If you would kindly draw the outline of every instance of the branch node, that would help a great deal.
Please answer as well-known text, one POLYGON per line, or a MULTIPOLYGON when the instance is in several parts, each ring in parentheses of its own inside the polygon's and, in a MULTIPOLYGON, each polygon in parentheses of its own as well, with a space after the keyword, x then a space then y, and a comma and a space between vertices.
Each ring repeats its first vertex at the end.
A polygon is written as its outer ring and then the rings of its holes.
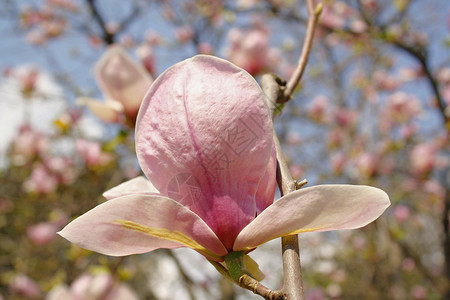
POLYGON ((308 183, 307 179, 302 179, 304 180, 298 181, 296 183, 296 187, 297 191, 299 189, 308 183))
POLYGON ((314 13, 316 16, 317 17, 322 13, 323 7, 323 3, 319 2, 321 3, 318 3, 315 9, 314 13))

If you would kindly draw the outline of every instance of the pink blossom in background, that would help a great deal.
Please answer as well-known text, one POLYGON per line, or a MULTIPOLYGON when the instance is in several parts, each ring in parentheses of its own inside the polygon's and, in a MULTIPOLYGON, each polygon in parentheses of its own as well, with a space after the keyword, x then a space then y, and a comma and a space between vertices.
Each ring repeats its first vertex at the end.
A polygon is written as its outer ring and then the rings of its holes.
POLYGON ((205 42, 200 42, 198 46, 198 50, 197 48, 199 54, 213 54, 214 50, 213 46, 209 43, 205 42))
POLYGON ((121 283, 115 282, 112 276, 106 273, 95 275, 85 274, 79 277, 72 285, 70 290, 74 300, 92 299, 107 300, 115 300, 128 299, 132 300, 134 299, 138 299, 137 295, 126 285, 121 283))
POLYGON ((184 26, 176 29, 175 33, 175 37, 178 42, 182 44, 183 44, 191 40, 194 36, 194 30, 189 26, 184 26))
POLYGON ((358 33, 362 33, 366 32, 368 28, 367 23, 360 19, 355 19, 351 21, 349 26, 352 31, 358 33))
POLYGON ((241 251, 247 252, 274 238, 304 232, 359 228, 376 219, 390 204, 388 196, 381 190, 366 186, 338 185, 323 185, 296 190, 273 203, 276 184, 276 153, 273 143, 273 126, 265 96, 253 77, 242 69, 224 60, 211 56, 199 55, 179 63, 165 71, 150 88, 141 106, 136 125, 136 151, 139 163, 146 177, 136 177, 104 193, 108 200, 70 223, 59 234, 82 247, 108 255, 120 256, 147 252, 160 248, 190 247, 213 261, 222 261, 230 252, 241 251))
POLYGON ((416 145, 411 151, 409 156, 411 165, 412 172, 417 175, 422 176, 426 176, 429 172, 435 168, 437 161, 437 156, 438 148, 435 143, 429 142, 425 143, 421 143, 416 145))
POLYGON ((321 25, 330 29, 341 29, 344 27, 345 23, 345 18, 339 14, 334 11, 330 5, 324 5, 322 11, 321 15, 319 19, 319 22, 321 25))
POLYGON ((58 182, 56 178, 51 174, 45 166, 41 164, 34 165, 34 167, 32 172, 30 176, 22 185, 23 188, 26 192, 40 194, 40 195, 55 192, 58 187, 58 182))
POLYGON ((54 121, 54 123, 61 131, 63 133, 67 132, 69 129, 78 124, 78 123, 81 118, 82 114, 82 110, 78 108, 76 108, 70 107, 64 112, 59 116, 59 118, 54 121))
POLYGON ((403 126, 400 128, 400 134, 402 138, 403 139, 407 140, 412 138, 417 132, 418 129, 416 125, 412 124, 408 124, 403 126))
POLYGON ((382 160, 381 158, 380 164, 377 169, 379 169, 376 171, 383 175, 388 175, 394 172, 397 163, 398 163, 396 159, 392 157, 382 155, 382 160))
POLYGON ((372 79, 374 84, 377 89, 387 91, 391 91, 395 90, 400 87, 401 83, 402 82, 398 79, 389 74, 389 73, 382 70, 377 70, 372 74, 372 79))
POLYGON ((31 44, 31 45, 40 46, 44 45, 48 40, 48 39, 44 32, 40 29, 32 29, 26 34, 26 38, 27 42, 31 44))
POLYGON ((86 273, 78 277, 72 284, 70 288, 64 285, 60 285, 53 288, 46 297, 46 300, 58 300, 62 299, 75 300, 125 300, 137 300, 138 297, 134 291, 127 285, 123 283, 115 281, 111 275, 107 273, 102 273, 94 275, 86 273))
POLYGON ((43 22, 41 24, 43 31, 47 38, 52 38, 57 37, 62 34, 66 26, 66 21, 63 19, 54 19, 43 22))
POLYGON ((10 212, 13 208, 14 207, 13 202, 9 199, 1 197, 0 198, 0 213, 6 213, 10 212))
POLYGON ((299 136, 298 132, 293 131, 289 131, 286 136, 286 143, 291 146, 296 146, 300 144, 302 140, 301 139, 300 134, 299 136))
POLYGON ((119 44, 126 48, 130 48, 136 45, 136 41, 135 37, 131 34, 130 33, 126 33, 121 35, 120 34, 119 43, 119 44))
POLYGON ((79 173, 72 159, 68 157, 54 156, 44 158, 44 164, 48 170, 55 177, 59 184, 63 184, 65 185, 73 183, 77 178, 79 173))
POLYGON ((78 99, 77 103, 85 105, 96 115, 105 122, 125 122, 134 127, 134 121, 145 93, 153 80, 144 67, 134 62, 128 55, 122 47, 114 45, 107 50, 97 63, 95 67, 95 75, 97 82, 106 100, 102 102, 91 98, 83 97, 78 99))
POLYGON ((330 149, 340 148, 342 146, 346 139, 346 135, 344 131, 336 128, 331 129, 327 134, 327 144, 330 149))
POLYGON ((347 159, 344 153, 340 152, 338 153, 334 153, 330 158, 330 164, 332 169, 335 174, 341 174, 347 162, 347 159))
POLYGON ((39 245, 45 245, 51 242, 55 239, 57 235, 56 233, 61 229, 57 224, 46 222, 42 222, 28 227, 27 230, 27 235, 34 244, 39 245))
POLYGON ((446 190, 438 181, 434 180, 427 180, 424 184, 423 189, 424 187, 424 191, 435 197, 440 200, 444 200, 445 198, 445 194, 446 190))
POLYGON ((398 122, 408 122, 413 118, 419 115, 422 111, 420 102, 414 95, 410 95, 403 92, 397 92, 389 96, 384 110, 382 116, 384 118, 398 122))
POLYGON ((262 3, 261 2, 260 0, 237 0, 236 2, 239 9, 244 10, 250 9, 257 5, 258 3, 262 3))
POLYGON ((148 74, 154 75, 155 73, 155 59, 152 46, 149 44, 144 43, 139 46, 136 50, 136 54, 144 68, 150 73, 148 74))
POLYGON ((118 22, 114 21, 110 21, 105 24, 105 28, 108 33, 111 34, 116 34, 120 28, 118 27, 120 26, 118 22))
POLYGON ((259 27, 244 31, 238 28, 233 28, 229 31, 228 36, 229 45, 226 51, 226 56, 229 61, 244 69, 252 75, 256 75, 262 71, 266 67, 268 62, 269 42, 269 33, 267 29, 259 27))
POLYGON ((318 122, 326 122, 328 118, 328 116, 330 105, 328 97, 327 97, 323 95, 317 95, 308 106, 307 109, 307 113, 310 118, 318 122))
POLYGON ((406 68, 402 68, 399 72, 399 79, 403 82, 407 82, 415 80, 419 78, 424 75, 424 74, 423 70, 419 67, 404 67, 406 68))
MULTIPOLYGON (((40 8, 36 8, 29 6, 22 10, 21 15, 21 22, 24 28, 29 29, 27 36, 27 41, 35 45, 42 45, 46 42, 61 35, 66 28, 66 20, 56 13, 52 7, 52 3, 46 3, 50 6, 45 5, 40 8)), ((68 6, 66 6, 68 10, 72 9, 68 6)))
POLYGON ((377 12, 379 10, 379 6, 377 0, 362 0, 361 3, 364 8, 371 12, 377 12))
POLYGON ((303 168, 300 165, 296 164, 291 164, 291 166, 289 168, 291 174, 293 178, 295 178, 299 179, 304 176, 305 172, 303 168))
POLYGON ((42 134, 32 129, 29 125, 25 124, 20 127, 18 136, 12 141, 12 162, 16 165, 23 165, 28 163, 39 156, 47 151, 48 147, 48 139, 42 134))
POLYGON ((34 244, 42 246, 51 243, 57 236, 57 232, 62 229, 69 219, 64 211, 56 210, 51 213, 50 221, 42 222, 29 226, 28 226, 26 231, 28 237, 34 244))
POLYGON ((326 295, 322 288, 317 287, 315 288, 308 289, 306 293, 305 294, 305 299, 308 300, 324 300, 326 299, 326 295))
POLYGON ((163 43, 163 39, 159 34, 159 33, 155 31, 150 29, 151 30, 147 30, 144 34, 144 42, 147 43, 152 46, 162 45, 163 43))
POLYGON ((13 294, 19 295, 24 297, 27 299, 37 299, 41 297, 41 291, 39 287, 36 282, 27 276, 23 274, 20 274, 15 276, 9 284, 10 289, 13 294))
POLYGON ((76 12, 78 11, 78 7, 77 4, 72 1, 68 0, 46 0, 45 3, 51 6, 58 7, 72 12, 76 12))
POLYGON ((374 175, 379 165, 379 158, 378 154, 374 153, 367 152, 363 152, 363 153, 358 154, 354 162, 354 163, 359 175, 365 177, 370 177, 374 175))
POLYGON ((355 126, 358 120, 358 112, 347 108, 336 108, 334 112, 333 111, 334 116, 334 120, 337 124, 339 126, 347 129, 352 127, 355 126))
POLYGON ((31 95, 30 94, 35 90, 39 77, 40 73, 38 69, 34 68, 31 68, 23 72, 15 74, 15 76, 18 80, 21 87, 22 92, 26 97, 31 95))
POLYGON ((439 69, 436 75, 437 78, 440 83, 445 85, 450 84, 450 68, 446 67, 445 68, 439 69))
POLYGON ((415 263, 413 259, 409 258, 405 258, 402 262, 402 267, 405 271, 409 272, 413 271, 415 267, 415 263))
POLYGON ((427 297, 427 292, 425 288, 423 286, 419 285, 414 285, 411 291, 411 296, 415 299, 426 299, 427 297))
POLYGON ((367 239, 364 235, 360 234, 356 235, 355 235, 352 240, 352 245, 355 249, 356 250, 361 250, 366 248, 368 243, 367 239))
POLYGON ((410 214, 410 210, 407 206, 403 205, 395 205, 397 206, 393 207, 393 211, 394 217, 397 222, 402 223, 406 221, 410 218, 411 212, 410 214))
POLYGON ((101 144, 98 142, 89 141, 82 139, 76 139, 76 150, 79 155, 83 158, 85 162, 88 167, 101 167, 106 165, 111 162, 114 158, 113 154, 105 152, 101 149, 101 144))
POLYGON ((443 100, 446 106, 444 112, 446 116, 450 118, 450 68, 442 68, 437 72, 436 76, 440 84, 441 91, 443 100))

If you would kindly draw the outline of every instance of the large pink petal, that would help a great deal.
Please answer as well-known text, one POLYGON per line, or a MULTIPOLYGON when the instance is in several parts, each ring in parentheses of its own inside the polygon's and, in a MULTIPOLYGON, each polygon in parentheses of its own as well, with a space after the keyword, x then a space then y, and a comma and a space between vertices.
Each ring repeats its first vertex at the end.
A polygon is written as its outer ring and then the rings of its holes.
POLYGON ((255 196, 259 183, 267 167, 272 145, 272 124, 262 91, 255 80, 245 71, 224 60, 210 56, 200 55, 177 64, 166 71, 156 80, 147 94, 139 112, 136 129, 136 149, 140 165, 147 177, 161 193, 184 204, 203 218, 223 242, 230 250, 236 236, 254 217, 256 211, 255 196))
POLYGON ((144 96, 152 82, 152 78, 144 68, 144 67, 132 60, 122 47, 116 45, 109 48, 101 58, 95 67, 95 76, 101 89, 106 97, 119 101, 123 106, 128 115, 134 116, 136 115, 144 96))
POLYGON ((119 197, 132 194, 139 194, 160 193, 152 184, 149 180, 142 176, 137 177, 122 183, 110 189, 103 193, 103 196, 108 200, 119 197))
POLYGON ((188 246, 193 248, 211 259, 219 260, 227 251, 212 230, 193 212, 171 199, 154 195, 129 195, 107 201, 84 214, 67 225, 59 234, 65 238, 81 247, 107 255, 120 256, 147 252, 160 248, 176 248, 188 246))
POLYGON ((276 186, 276 170, 277 166, 276 153, 276 149, 273 143, 272 149, 271 156, 269 160, 267 168, 261 180, 255 197, 256 201, 257 214, 259 214, 265 209, 273 203, 275 194, 276 186))
POLYGON ((374 187, 351 185, 321 185, 298 190, 283 197, 265 210, 238 235, 233 250, 251 249, 272 239, 287 235, 313 231, 326 231, 358 228, 366 225, 379 217, 390 204, 388 195, 383 191, 374 187))

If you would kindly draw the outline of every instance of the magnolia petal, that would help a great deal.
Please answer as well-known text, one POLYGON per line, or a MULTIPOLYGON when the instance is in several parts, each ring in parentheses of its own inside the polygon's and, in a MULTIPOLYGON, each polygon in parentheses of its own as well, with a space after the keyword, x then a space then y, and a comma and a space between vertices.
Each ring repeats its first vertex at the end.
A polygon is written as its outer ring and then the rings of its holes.
POLYGON ((160 193, 152 184, 149 180, 142 176, 137 177, 122 183, 114 187, 103 193, 103 196, 108 200, 119 197, 132 194, 139 194, 160 193))
POLYGON ((236 236, 254 217, 256 211, 255 194, 262 176, 267 167, 272 148, 272 122, 264 98, 264 94, 253 77, 243 70, 224 60, 210 56, 199 55, 175 65, 163 73, 152 85, 142 104, 138 117, 136 128, 136 150, 140 165, 146 176, 162 194, 178 201, 198 214, 213 230, 227 247, 231 248, 236 236))
POLYGON ((213 260, 219 260, 228 253, 222 244, 210 228, 194 213, 171 199, 155 195, 129 195, 110 200, 96 207, 68 224, 59 234, 73 243, 83 248, 108 255, 119 256, 148 252, 160 248, 169 248, 190 247, 213 260))
POLYGON ((374 187, 351 185, 321 185, 299 190, 286 195, 263 211, 256 219, 243 229, 237 238, 233 248, 237 251, 251 249, 272 239, 283 236, 313 231, 317 232, 344 229, 352 229, 364 226, 379 217, 390 204, 389 196, 383 191, 374 187))
POLYGON ((244 254, 243 259, 245 269, 243 270, 253 278, 258 281, 260 281, 264 279, 265 277, 264 273, 259 269, 259 267, 258 263, 249 256, 250 255, 244 254))
POLYGON ((257 214, 259 214, 265 209, 273 203, 276 189, 276 171, 277 165, 275 144, 273 144, 272 149, 271 156, 269 160, 267 168, 260 182, 256 195, 255 194, 257 214))
POLYGON ((128 115, 136 115, 145 94, 152 83, 152 78, 142 65, 135 63, 121 46, 115 45, 107 50, 97 63, 94 71, 96 79, 101 89, 107 98, 111 98, 120 102, 123 106, 128 115))
POLYGON ((102 120, 108 122, 118 122, 121 112, 123 112, 123 107, 121 103, 113 100, 109 100, 103 101, 86 97, 81 97, 77 99, 77 105, 84 105, 88 107, 91 111, 94 114, 102 120))

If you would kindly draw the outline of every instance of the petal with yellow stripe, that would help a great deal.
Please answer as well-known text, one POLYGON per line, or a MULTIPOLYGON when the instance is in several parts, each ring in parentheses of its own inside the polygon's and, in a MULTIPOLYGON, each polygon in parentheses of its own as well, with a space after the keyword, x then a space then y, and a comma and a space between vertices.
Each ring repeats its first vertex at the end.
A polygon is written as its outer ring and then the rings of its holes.
POLYGON ((188 247, 193 248, 212 260, 221 260, 228 252, 214 233, 199 216, 172 199, 156 195, 135 194, 112 199, 94 208, 67 225, 59 234, 65 238, 83 248, 108 255, 119 256, 148 252, 160 248, 166 248, 170 249, 182 247, 188 247))
POLYGON ((293 192, 283 197, 267 208, 240 232, 233 247, 234 251, 247 250, 252 249, 268 241, 278 237, 306 232, 317 231, 315 232, 358 228, 366 225, 379 217, 390 204, 389 196, 383 191, 377 188, 358 185, 319 185, 293 192))

